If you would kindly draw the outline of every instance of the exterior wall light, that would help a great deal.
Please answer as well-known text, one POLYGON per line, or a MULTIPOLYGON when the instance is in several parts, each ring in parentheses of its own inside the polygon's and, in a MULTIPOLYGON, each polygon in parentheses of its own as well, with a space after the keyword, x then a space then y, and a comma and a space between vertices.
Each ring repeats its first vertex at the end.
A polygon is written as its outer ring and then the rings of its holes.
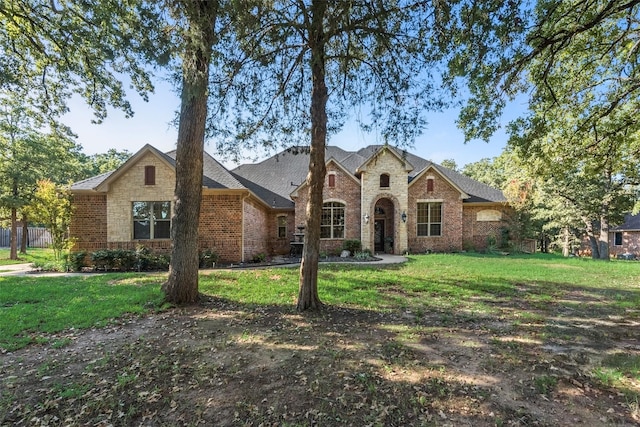
POLYGON ((368 224, 369 222, 369 218, 370 218, 368 214, 365 214, 364 217, 365 224, 368 224))
POLYGON ((407 220, 407 216, 406 211, 403 211, 402 215, 401 216, 402 222, 405 223, 406 223, 407 220))

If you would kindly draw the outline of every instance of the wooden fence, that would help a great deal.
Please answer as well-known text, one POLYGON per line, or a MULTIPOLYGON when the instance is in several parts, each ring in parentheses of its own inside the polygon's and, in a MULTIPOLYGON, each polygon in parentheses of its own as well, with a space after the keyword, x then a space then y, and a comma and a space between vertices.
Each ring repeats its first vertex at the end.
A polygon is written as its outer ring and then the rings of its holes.
MULTIPOLYGON (((27 227, 27 246, 37 248, 46 248, 50 246, 52 242, 50 233, 45 227, 27 227)), ((10 245, 11 230, 7 228, 0 228, 0 247, 9 247, 10 245)), ((18 227, 17 232, 17 246, 20 247, 23 231, 23 227, 18 227)))

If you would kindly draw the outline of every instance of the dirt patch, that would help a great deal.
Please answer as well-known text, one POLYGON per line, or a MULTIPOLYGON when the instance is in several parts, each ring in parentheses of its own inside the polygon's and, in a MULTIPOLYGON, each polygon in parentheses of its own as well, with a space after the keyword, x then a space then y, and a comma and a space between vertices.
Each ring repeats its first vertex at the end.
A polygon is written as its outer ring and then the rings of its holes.
POLYGON ((58 338, 71 342, 64 348, 33 346, 0 356, 0 421, 2 425, 212 425, 425 426, 489 426, 638 425, 637 402, 596 382, 591 373, 604 355, 621 351, 638 354, 638 330, 626 316, 608 317, 601 324, 574 309, 571 317, 564 317, 551 306, 539 316, 549 320, 529 323, 512 321, 506 316, 484 318, 446 313, 379 312, 328 306, 319 314, 297 314, 292 307, 255 307, 207 297, 201 304, 144 317, 124 319, 103 329, 69 331, 58 338))

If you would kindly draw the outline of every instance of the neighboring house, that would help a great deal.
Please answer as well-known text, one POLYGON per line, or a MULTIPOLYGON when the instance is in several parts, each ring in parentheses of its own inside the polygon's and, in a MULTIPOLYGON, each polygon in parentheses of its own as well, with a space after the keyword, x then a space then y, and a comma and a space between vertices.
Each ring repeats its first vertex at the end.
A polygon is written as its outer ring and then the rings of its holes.
POLYGON ((636 257, 640 257, 640 214, 633 215, 631 214, 626 214, 622 225, 610 228, 609 242, 610 252, 610 256, 616 256, 624 254, 632 254, 636 257))
MULTIPOLYGON (((508 205, 502 192, 415 155, 379 144, 352 153, 333 146, 326 147, 327 174, 324 187, 324 201, 321 228, 321 251, 339 251, 345 239, 359 239, 363 248, 376 252, 411 253, 456 251, 472 247, 480 249, 486 246, 489 236, 499 237, 501 227, 507 226, 508 205)), ((258 254, 272 255, 289 253, 293 241, 303 232, 307 194, 305 180, 308 172, 309 154, 305 148, 293 147, 256 164, 247 164, 230 171, 205 152, 204 159, 203 191, 198 244, 200 249, 212 248, 225 262, 249 261, 258 254)), ((175 184, 175 152, 163 153, 147 144, 117 170, 76 183, 72 187, 75 210, 70 233, 76 240, 74 250, 93 251, 106 248, 134 249, 139 244, 156 251, 170 251, 169 234, 175 184)))

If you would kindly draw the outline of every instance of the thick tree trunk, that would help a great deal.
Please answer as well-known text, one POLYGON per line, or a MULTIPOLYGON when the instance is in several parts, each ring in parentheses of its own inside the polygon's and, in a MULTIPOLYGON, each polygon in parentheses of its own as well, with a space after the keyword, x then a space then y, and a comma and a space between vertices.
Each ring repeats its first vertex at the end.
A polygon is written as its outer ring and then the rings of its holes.
POLYGON ((26 254, 28 243, 28 222, 27 224, 28 219, 27 215, 23 213, 22 218, 22 234, 20 252, 22 254, 26 254))
POLYGON ((320 308, 322 304, 318 296, 317 285, 320 242, 320 229, 322 212, 324 179, 326 174, 325 159, 325 150, 327 130, 327 119, 326 106, 328 95, 325 79, 325 38, 323 22, 327 4, 325 0, 314 0, 311 7, 312 17, 312 25, 309 43, 311 51, 311 65, 313 85, 310 110, 311 116, 311 142, 309 172, 307 176, 308 199, 306 209, 305 241, 300 271, 299 295, 297 305, 297 310, 302 311, 310 309, 315 310, 320 308))
POLYGON ((18 260, 17 247, 17 208, 11 208, 10 219, 11 222, 10 227, 10 255, 9 259, 14 260, 18 260))
POLYGON ((593 226, 589 218, 583 218, 583 222, 585 223, 585 230, 588 237, 592 253, 591 255, 592 259, 600 259, 599 250, 599 246, 593 230, 593 226))
POLYGON ((207 112, 208 78, 217 9, 217 1, 202 2, 193 0, 181 2, 181 6, 189 24, 186 35, 183 63, 183 77, 181 97, 181 107, 176 156, 176 183, 174 199, 174 211, 171 230, 172 247, 168 281, 162 286, 167 301, 176 304, 192 303, 198 301, 198 231, 202 189, 204 140, 207 112))

